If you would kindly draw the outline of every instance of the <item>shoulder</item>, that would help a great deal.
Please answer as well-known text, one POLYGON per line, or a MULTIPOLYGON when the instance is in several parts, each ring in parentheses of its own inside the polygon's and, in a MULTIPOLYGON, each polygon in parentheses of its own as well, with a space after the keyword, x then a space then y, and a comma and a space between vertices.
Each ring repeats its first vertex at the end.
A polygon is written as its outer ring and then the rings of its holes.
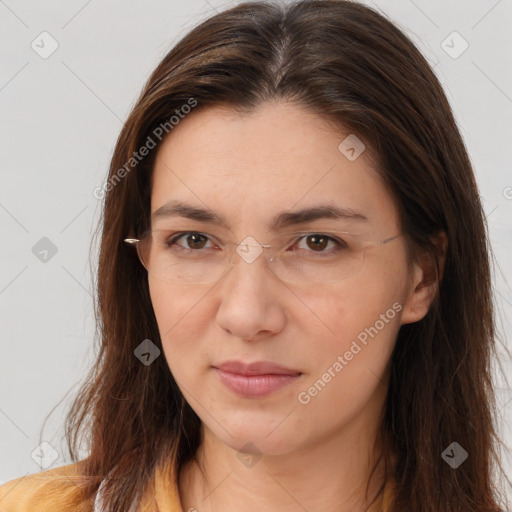
POLYGON ((5 512, 62 512, 72 510, 78 512, 92 512, 94 503, 89 500, 85 501, 81 492, 81 484, 85 481, 80 474, 80 462, 24 476, 10 481, 0 486, 0 511, 5 512))

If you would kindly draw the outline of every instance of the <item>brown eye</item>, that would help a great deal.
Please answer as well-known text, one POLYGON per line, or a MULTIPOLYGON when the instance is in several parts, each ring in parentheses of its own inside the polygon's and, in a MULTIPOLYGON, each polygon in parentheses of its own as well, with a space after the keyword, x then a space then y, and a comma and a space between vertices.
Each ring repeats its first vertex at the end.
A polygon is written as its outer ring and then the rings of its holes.
POLYGON ((313 233, 301 237, 296 243, 299 249, 304 250, 306 254, 308 253, 312 254, 317 253, 318 256, 331 256, 344 249, 348 248, 347 244, 343 241, 321 233, 313 233), (305 244, 300 245, 304 240, 305 244))
POLYGON ((200 249, 204 247, 206 241, 206 237, 204 235, 198 234, 188 234, 185 239, 187 244, 190 248, 195 249, 200 249))
POLYGON ((306 238, 308 246, 316 251, 317 250, 323 251, 322 250, 328 245, 329 239, 328 237, 321 235, 313 234, 315 235, 310 235, 306 238))
POLYGON ((166 243, 170 247, 177 246, 185 250, 199 250, 204 248, 206 244, 209 240, 207 236, 203 234, 195 232, 186 232, 172 238, 166 243), (185 243, 178 243, 183 240, 185 243))

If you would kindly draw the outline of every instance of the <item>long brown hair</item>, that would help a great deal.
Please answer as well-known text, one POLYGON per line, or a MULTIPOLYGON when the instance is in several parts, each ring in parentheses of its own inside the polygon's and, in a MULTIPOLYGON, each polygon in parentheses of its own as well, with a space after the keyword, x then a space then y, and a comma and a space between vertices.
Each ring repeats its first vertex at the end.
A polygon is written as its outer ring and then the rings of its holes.
POLYGON ((146 367, 134 355, 134 350, 145 338, 162 348, 148 289, 147 275, 133 250, 121 242, 126 236, 142 234, 148 228, 152 165, 163 135, 172 134, 171 115, 180 118, 189 111, 222 104, 246 112, 266 101, 277 99, 303 106, 357 135, 377 158, 379 172, 393 195, 403 227, 415 255, 424 250, 439 258, 430 238, 443 229, 449 237, 443 278, 429 312, 421 321, 401 327, 390 363, 390 382, 381 430, 388 462, 397 454, 389 471, 396 483, 393 511, 438 512, 500 511, 492 474, 499 463, 493 414, 495 409, 490 367, 496 337, 487 228, 471 164, 443 89, 420 51, 390 20, 371 8, 351 1, 309 0, 282 5, 270 2, 247 2, 219 13, 201 23, 172 48, 152 74, 123 127, 113 155, 104 197, 96 308, 100 344, 97 361, 71 409, 67 422, 67 441, 74 461, 79 461, 77 446, 86 438, 91 453, 83 462, 83 475, 89 477, 85 492, 90 498, 108 474, 107 504, 115 511, 127 511, 132 500, 141 494, 157 464, 170 456, 177 471, 194 456, 200 441, 200 419, 182 397, 163 356, 146 367), (454 470, 440 455, 455 441, 469 453, 466 461, 454 470), (139 150, 151 140, 153 147, 143 159, 139 150))

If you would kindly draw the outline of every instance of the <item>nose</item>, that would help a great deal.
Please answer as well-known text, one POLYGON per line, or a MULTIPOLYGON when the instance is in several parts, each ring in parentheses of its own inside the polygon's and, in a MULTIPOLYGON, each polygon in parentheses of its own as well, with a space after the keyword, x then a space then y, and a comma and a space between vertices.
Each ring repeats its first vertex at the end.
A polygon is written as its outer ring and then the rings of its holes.
POLYGON ((218 287, 219 303, 216 319, 218 325, 233 336, 248 341, 268 337, 279 332, 284 328, 286 317, 283 305, 284 292, 286 292, 286 288, 268 268, 265 256, 261 250, 257 254, 248 252, 235 253, 231 261, 230 269, 218 287))

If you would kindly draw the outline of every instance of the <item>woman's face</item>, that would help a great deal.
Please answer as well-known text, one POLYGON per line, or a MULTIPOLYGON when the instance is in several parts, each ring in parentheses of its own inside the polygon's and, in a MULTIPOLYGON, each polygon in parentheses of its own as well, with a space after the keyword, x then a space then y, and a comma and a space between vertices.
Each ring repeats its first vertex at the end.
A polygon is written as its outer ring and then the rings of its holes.
MULTIPOLYGON (((186 400, 217 439, 237 450, 251 443, 263 454, 283 454, 305 447, 349 428, 362 428, 381 413, 387 385, 385 371, 401 324, 416 321, 421 312, 411 306, 416 274, 408 272, 404 236, 400 236, 391 242, 367 248, 360 271, 341 281, 290 284, 279 279, 266 265, 264 253, 251 262, 235 254, 234 264, 219 282, 210 284, 170 283, 149 275, 150 292, 167 363, 186 400), (271 362, 293 371, 290 377, 239 377, 220 372, 217 368, 226 361, 271 362), (270 392, 264 385, 278 387, 270 392), (236 390, 237 384, 247 391, 236 390)), ((216 107, 195 111, 181 121, 159 148, 154 170, 151 203, 153 218, 152 227, 168 234, 194 230, 209 236, 209 240, 181 238, 181 247, 206 251, 225 250, 222 241, 241 242, 249 236, 266 245, 284 237, 268 228, 279 214, 328 204, 360 213, 366 219, 322 218, 287 227, 284 232, 334 233, 343 229, 372 234, 372 240, 383 240, 400 233, 399 219, 391 197, 368 162, 364 151, 357 157, 358 148, 350 151, 350 139, 338 148, 350 133, 341 134, 323 119, 296 106, 281 102, 263 105, 247 116, 216 107), (225 224, 219 224, 162 213, 162 207, 171 201, 177 201, 221 215, 225 224)), ((308 257, 314 257, 318 239, 300 241, 300 249, 308 257)), ((334 246, 319 246, 327 252, 334 246)))

